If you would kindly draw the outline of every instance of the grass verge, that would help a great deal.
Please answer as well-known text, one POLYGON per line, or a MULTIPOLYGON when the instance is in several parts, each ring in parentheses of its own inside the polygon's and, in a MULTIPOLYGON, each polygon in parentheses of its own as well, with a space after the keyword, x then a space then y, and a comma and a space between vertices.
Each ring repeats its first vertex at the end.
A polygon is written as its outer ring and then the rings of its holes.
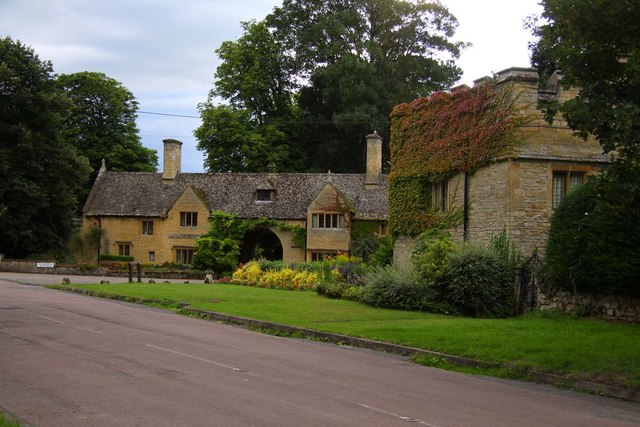
MULTIPOLYGON (((494 376, 524 378, 532 371, 561 375, 573 379, 613 385, 631 390, 640 390, 640 329, 639 325, 613 324, 591 319, 579 319, 556 313, 542 312, 510 319, 476 319, 424 313, 373 308, 351 301, 326 299, 311 292, 297 292, 255 288, 224 284, 207 285, 199 284, 135 284, 73 285, 73 288, 94 291, 97 296, 110 297, 137 302, 146 301, 178 311, 185 302, 194 308, 277 323, 393 343, 501 364, 506 368, 473 371, 494 376)), ((417 360, 417 362, 447 369, 452 369, 440 360, 417 360)))
POLYGON ((7 416, 1 412, 0 413, 0 427, 20 427, 20 423, 14 420, 7 418, 7 416))

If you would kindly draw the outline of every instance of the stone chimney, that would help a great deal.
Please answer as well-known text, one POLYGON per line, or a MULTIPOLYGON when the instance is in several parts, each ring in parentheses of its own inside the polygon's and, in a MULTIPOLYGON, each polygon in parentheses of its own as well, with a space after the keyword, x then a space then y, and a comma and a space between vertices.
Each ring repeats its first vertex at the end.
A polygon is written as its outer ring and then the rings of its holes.
POLYGON ((365 180, 365 188, 370 189, 378 188, 378 178, 381 173, 382 165, 382 139, 375 130, 373 134, 367 135, 366 169, 365 180))
POLYGON ((168 180, 173 180, 177 174, 181 172, 181 147, 183 143, 174 139, 163 139, 164 147, 164 157, 162 178, 168 180))

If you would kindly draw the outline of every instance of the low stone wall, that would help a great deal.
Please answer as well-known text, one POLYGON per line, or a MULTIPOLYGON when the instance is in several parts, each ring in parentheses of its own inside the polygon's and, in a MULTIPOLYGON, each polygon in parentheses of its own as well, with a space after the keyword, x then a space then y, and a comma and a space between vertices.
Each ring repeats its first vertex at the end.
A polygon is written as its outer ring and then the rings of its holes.
MULTIPOLYGON (((128 277, 128 270, 113 270, 107 267, 96 267, 88 269, 84 269, 71 266, 56 266, 54 262, 54 267, 38 267, 38 263, 51 263, 51 261, 4 260, 0 262, 0 272, 4 272, 45 274, 66 275, 102 276, 109 277, 128 277)), ((169 279, 203 280, 206 273, 199 271, 192 271, 188 270, 182 271, 164 271, 142 270, 142 278, 169 279)), ((133 274, 134 278, 137 278, 137 271, 134 267, 133 274)))
POLYGON ((640 323, 640 298, 636 298, 616 296, 576 295, 569 292, 557 292, 552 295, 537 294, 538 310, 557 310, 569 313, 584 315, 593 315, 609 321, 620 321, 636 323, 640 323))
POLYGON ((58 266, 54 263, 49 261, 2 260, 4 261, 0 261, 0 271, 22 273, 38 273, 62 275, 77 275, 104 276, 109 275, 109 269, 106 267, 97 267, 89 269, 82 269, 71 266, 58 266), (38 264, 45 264, 47 263, 53 263, 54 267, 38 267, 38 264))

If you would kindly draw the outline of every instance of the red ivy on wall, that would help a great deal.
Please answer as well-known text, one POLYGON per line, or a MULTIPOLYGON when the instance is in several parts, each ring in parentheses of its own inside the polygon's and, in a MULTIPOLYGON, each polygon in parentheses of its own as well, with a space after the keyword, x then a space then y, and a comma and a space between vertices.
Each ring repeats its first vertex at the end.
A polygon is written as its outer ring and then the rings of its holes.
POLYGON ((391 149, 392 171, 398 176, 420 176, 439 177, 458 172, 469 172, 495 158, 505 154, 516 143, 515 132, 526 118, 515 109, 515 95, 508 89, 496 90, 494 84, 486 83, 473 89, 465 88, 450 92, 437 92, 427 98, 420 98, 410 103, 397 105, 391 113, 392 123, 392 136, 391 149))
POLYGON ((395 235, 417 235, 429 228, 455 226, 462 216, 459 208, 453 208, 444 213, 431 206, 431 184, 461 172, 472 172, 482 165, 506 154, 519 141, 517 129, 529 119, 516 106, 517 94, 505 87, 496 90, 494 84, 488 82, 472 89, 464 88, 448 93, 439 91, 428 98, 420 98, 410 103, 397 105, 391 113, 392 124, 391 151, 392 169, 389 178, 389 228, 395 235))

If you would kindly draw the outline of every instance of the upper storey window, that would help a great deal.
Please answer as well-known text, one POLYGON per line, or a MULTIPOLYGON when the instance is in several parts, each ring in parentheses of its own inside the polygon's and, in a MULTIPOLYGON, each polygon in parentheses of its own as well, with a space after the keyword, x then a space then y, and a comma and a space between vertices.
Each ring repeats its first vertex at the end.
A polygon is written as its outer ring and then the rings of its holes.
POLYGON ((341 229, 345 227, 345 217, 343 214, 333 213, 319 213, 317 214, 312 214, 312 228, 317 229, 341 229))
POLYGON ((198 217, 198 213, 196 212, 180 212, 180 226, 187 227, 197 227, 198 217))

